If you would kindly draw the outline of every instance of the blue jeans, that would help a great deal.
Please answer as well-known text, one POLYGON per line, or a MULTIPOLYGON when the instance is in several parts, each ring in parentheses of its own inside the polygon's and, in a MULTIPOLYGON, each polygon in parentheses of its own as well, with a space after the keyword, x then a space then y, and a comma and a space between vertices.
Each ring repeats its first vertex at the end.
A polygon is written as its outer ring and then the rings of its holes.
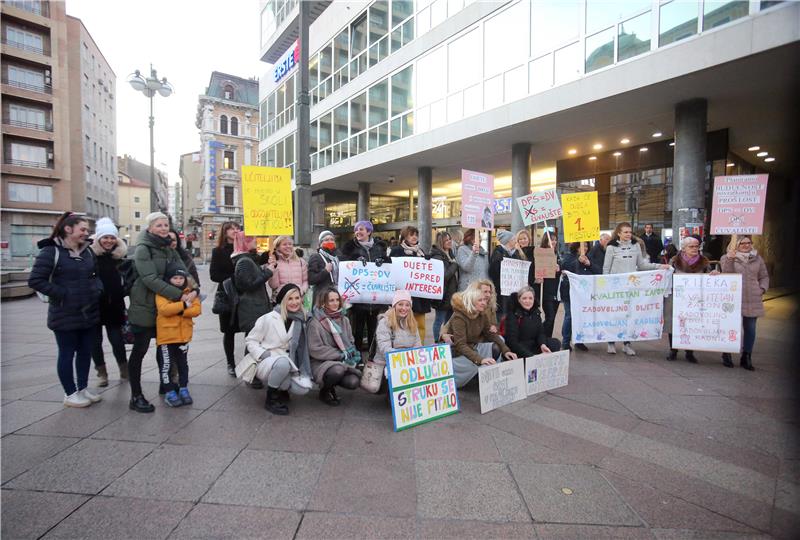
POLYGON ((97 332, 95 327, 85 329, 69 331, 54 331, 58 348, 57 373, 66 395, 70 395, 87 387, 91 361, 91 351, 96 338, 97 332), (77 388, 75 381, 74 372, 77 372, 77 388))
POLYGON ((743 353, 752 353, 756 337, 756 329, 757 317, 743 317, 743 353))
POLYGON ((571 340, 571 308, 569 300, 565 300, 567 301, 563 301, 564 311, 564 315, 562 325, 562 347, 566 348, 570 344, 571 340))
POLYGON ((436 313, 432 331, 433 331, 434 342, 438 342, 440 337, 440 329, 449 319, 452 316, 453 312, 452 310, 441 309, 436 309, 436 313))

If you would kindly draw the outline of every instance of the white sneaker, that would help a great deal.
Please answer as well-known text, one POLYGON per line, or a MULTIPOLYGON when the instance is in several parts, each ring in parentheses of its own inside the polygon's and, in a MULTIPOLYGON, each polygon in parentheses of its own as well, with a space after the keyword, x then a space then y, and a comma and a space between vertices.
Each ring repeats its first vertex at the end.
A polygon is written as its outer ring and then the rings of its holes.
POLYGON ((84 388, 86 389, 81 390, 82 395, 92 403, 96 403, 101 401, 102 399, 101 395, 93 393, 88 388, 84 388))
POLYGON ((636 351, 629 345, 624 345, 623 347, 623 351, 626 355, 631 356, 636 356, 636 351))
POLYGON ((65 396, 63 403, 65 407, 74 407, 79 408, 88 407, 92 402, 88 398, 84 397, 81 391, 78 391, 70 395, 65 396))
POLYGON ((607 353, 610 354, 616 354, 616 352, 617 352, 614 344, 609 344, 611 343, 607 344, 607 353))

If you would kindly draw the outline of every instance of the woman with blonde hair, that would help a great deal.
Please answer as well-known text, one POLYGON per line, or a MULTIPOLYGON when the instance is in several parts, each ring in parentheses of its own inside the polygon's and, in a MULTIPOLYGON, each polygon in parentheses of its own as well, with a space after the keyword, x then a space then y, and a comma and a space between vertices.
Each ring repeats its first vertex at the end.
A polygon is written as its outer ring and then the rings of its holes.
POLYGON ((286 285, 290 283, 295 284, 300 290, 301 296, 305 295, 309 287, 308 278, 308 266, 305 260, 299 257, 295 250, 293 239, 291 236, 277 236, 273 242, 273 249, 268 264, 271 267, 273 274, 269 281, 269 285, 275 296, 286 285))
POLYGON ((415 318, 412 312, 412 299, 409 292, 402 290, 396 290, 393 298, 391 307, 379 318, 375 338, 375 354, 372 360, 383 363, 385 359, 385 354, 393 350, 421 347, 422 345, 415 318))

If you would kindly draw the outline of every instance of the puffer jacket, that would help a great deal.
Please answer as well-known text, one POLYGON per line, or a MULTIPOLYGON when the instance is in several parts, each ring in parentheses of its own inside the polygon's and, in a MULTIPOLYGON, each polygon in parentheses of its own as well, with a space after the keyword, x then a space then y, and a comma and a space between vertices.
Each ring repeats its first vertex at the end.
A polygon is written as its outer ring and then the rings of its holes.
POLYGON ((431 302, 433 307, 438 310, 451 310, 450 302, 453 294, 458 291, 459 269, 458 264, 453 254, 452 260, 442 249, 437 246, 433 246, 430 254, 430 258, 442 261, 444 268, 444 277, 443 298, 440 300, 434 300, 431 302))
POLYGON ((99 311, 99 300, 102 293, 102 283, 96 273, 96 263, 94 254, 88 244, 83 245, 77 255, 64 247, 61 239, 46 238, 38 242, 39 252, 30 273, 28 284, 32 289, 49 297, 47 325, 51 331, 68 331, 88 329, 98 325, 100 320, 99 311), (56 249, 60 253, 57 265, 53 268, 56 249), (52 282, 49 280, 52 272, 52 282))
POLYGON ((511 294, 514 304, 513 311, 505 321, 505 340, 508 347, 520 358, 525 358, 541 353, 541 345, 547 345, 547 338, 539 310, 535 307, 530 310, 524 309, 518 302, 517 293, 511 294))
POLYGON ((747 317, 760 317, 765 314, 762 297, 769 288, 769 275, 764 261, 754 250, 746 257, 740 257, 738 253, 736 257, 732 259, 726 254, 720 260, 721 272, 726 273, 737 273, 742 275, 742 316, 747 317))
POLYGON ((603 269, 603 274, 612 274, 627 273, 639 271, 656 270, 660 266, 656 263, 652 263, 648 262, 639 245, 635 237, 632 241, 624 242, 620 240, 613 240, 608 243, 606 247, 603 269))
POLYGON ((266 284, 269 279, 273 275, 271 270, 265 269, 257 264, 257 255, 249 253, 245 253, 236 256, 233 261, 235 266, 233 282, 239 294, 239 299, 236 312, 239 330, 243 332, 250 332, 258 318, 271 311, 272 307, 267 293, 266 284))
POLYGON ((422 343, 418 331, 413 332, 402 326, 395 330, 391 329, 386 315, 381 315, 379 318, 375 336, 376 344, 376 352, 373 361, 386 362, 385 354, 393 350, 421 347, 422 343))
POLYGON ((475 348, 478 343, 487 342, 493 342, 498 346, 503 354, 511 351, 499 335, 490 331, 491 321, 480 312, 468 313, 462 299, 462 293, 456 293, 451 300, 454 313, 448 324, 448 329, 452 336, 452 355, 465 357, 479 366, 482 358, 475 348))
POLYGON ((478 254, 473 253, 471 246, 465 244, 460 246, 456 252, 456 258, 459 269, 458 288, 459 292, 464 291, 472 282, 489 277, 489 258, 485 250, 481 247, 478 254))
POLYGON ((269 280, 269 286, 273 291, 272 298, 274 299, 277 294, 282 287, 289 283, 297 285, 301 290, 301 295, 305 294, 309 287, 308 278, 308 265, 304 259, 297 257, 289 259, 285 259, 277 254, 277 266, 272 270, 273 274, 269 280))
POLYGON ((100 246, 99 242, 95 241, 90 246, 96 257, 97 265, 97 273, 103 285, 103 292, 99 301, 100 324, 118 326, 124 324, 125 314, 125 294, 120 267, 127 254, 127 246, 122 240, 118 239, 114 248, 110 253, 100 246))
POLYGON ((130 304, 128 315, 130 323, 140 327, 154 328, 156 324, 157 314, 155 295, 160 295, 172 301, 176 301, 180 299, 183 293, 181 289, 172 285, 163 279, 167 265, 171 263, 186 272, 185 266, 176 251, 172 249, 158 237, 146 231, 142 231, 138 239, 134 257, 134 262, 138 276, 132 288, 130 295, 130 304))
MULTIPOLYGON (((173 344, 183 344, 188 343, 192 340, 194 322, 193 318, 201 315, 201 303, 198 296, 193 301, 191 307, 187 308, 181 300, 172 301, 160 295, 156 295, 157 316, 156 333, 156 345, 173 344)), ((193 289, 187 288, 183 293, 190 293, 193 289)))
MULTIPOLYGON (((388 247, 386 243, 379 239, 374 239, 374 243, 370 249, 365 248, 354 238, 344 244, 341 248, 340 261, 354 261, 361 260, 378 264, 391 263, 391 259, 388 255, 388 247)), ((367 312, 374 315, 386 309, 388 306, 384 304, 375 304, 353 303, 351 306, 353 311, 367 312)))

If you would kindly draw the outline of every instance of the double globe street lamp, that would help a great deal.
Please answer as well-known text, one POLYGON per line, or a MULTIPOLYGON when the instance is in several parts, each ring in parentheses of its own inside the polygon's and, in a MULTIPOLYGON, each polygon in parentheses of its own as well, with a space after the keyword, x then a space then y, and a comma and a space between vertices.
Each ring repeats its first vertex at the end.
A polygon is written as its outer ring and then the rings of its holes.
POLYGON ((154 130, 153 99, 156 93, 164 97, 169 97, 174 91, 172 85, 168 82, 166 77, 159 80, 156 71, 151 64, 149 77, 145 78, 138 69, 126 79, 133 89, 143 93, 150 101, 150 115, 149 119, 150 139, 150 211, 166 211, 166 200, 163 206, 158 204, 159 202, 155 180, 154 155, 154 130))

